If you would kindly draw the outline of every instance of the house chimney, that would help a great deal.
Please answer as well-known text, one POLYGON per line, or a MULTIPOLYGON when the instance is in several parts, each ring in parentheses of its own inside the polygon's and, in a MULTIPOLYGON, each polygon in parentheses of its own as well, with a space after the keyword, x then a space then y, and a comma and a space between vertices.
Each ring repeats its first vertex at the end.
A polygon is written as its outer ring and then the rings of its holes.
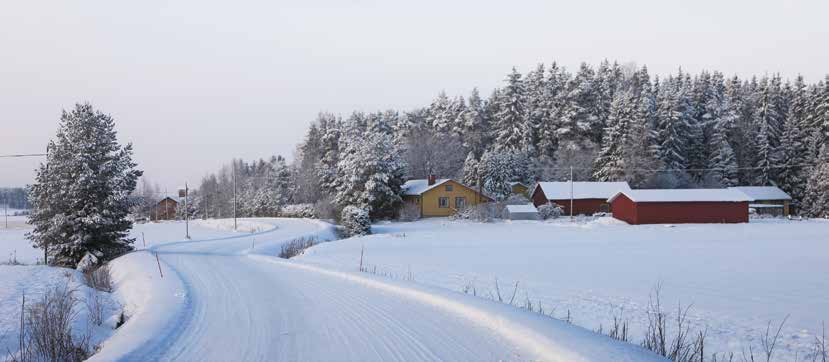
POLYGON ((436 182, 436 176, 431 174, 428 177, 428 185, 430 186, 435 184, 436 182))

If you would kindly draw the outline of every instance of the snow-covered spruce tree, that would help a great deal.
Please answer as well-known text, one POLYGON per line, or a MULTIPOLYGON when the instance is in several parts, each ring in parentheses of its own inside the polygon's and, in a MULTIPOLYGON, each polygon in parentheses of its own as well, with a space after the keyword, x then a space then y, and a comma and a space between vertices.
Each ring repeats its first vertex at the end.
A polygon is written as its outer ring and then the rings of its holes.
POLYGON ((783 133, 781 137, 780 156, 781 167, 778 171, 778 185, 792 197, 795 205, 799 204, 803 197, 808 176, 804 165, 807 161, 808 149, 807 130, 809 129, 806 118, 807 106, 807 98, 806 87, 802 75, 796 79, 792 93, 792 98, 783 128, 783 133))
POLYGON ((736 186, 739 184, 738 173, 738 167, 735 155, 733 149, 729 143, 724 132, 716 130, 712 142, 713 152, 708 166, 711 168, 709 175, 717 186, 726 187, 736 186))
POLYGON ((525 85, 520 73, 514 68, 508 76, 506 80, 506 85, 502 90, 495 102, 499 103, 498 108, 498 112, 495 116, 493 124, 495 135, 495 148, 500 150, 507 149, 523 149, 529 146, 528 137, 531 133, 528 129, 525 94, 525 85))
POLYGON ((405 163, 393 144, 391 135, 379 133, 370 133, 359 138, 348 138, 345 151, 337 165, 337 191, 335 195, 335 202, 342 208, 351 205, 366 208, 373 219, 388 217, 393 217, 402 204, 401 190, 405 177, 405 163))
POLYGON ((510 162, 510 156, 508 152, 492 151, 486 151, 482 157, 478 165, 482 186, 483 192, 499 201, 503 200, 510 196, 512 192, 510 183, 512 180, 512 172, 510 162))
POLYGON ((445 92, 441 91, 436 99, 433 101, 428 110, 428 122, 434 131, 445 134, 452 130, 454 118, 452 118, 450 101, 445 92))
POLYGON ((466 110, 461 117, 460 131, 463 136, 462 138, 464 147, 473 152, 476 157, 480 157, 490 141, 488 135, 489 126, 485 114, 484 105, 477 88, 474 88, 468 100, 468 105, 466 110))
POLYGON ((477 159, 476 159, 473 151, 470 151, 464 163, 463 170, 463 176, 462 181, 465 185, 477 187, 479 175, 479 164, 477 159))
POLYGON ((321 136, 319 142, 319 147, 320 159, 316 166, 316 174, 320 190, 327 195, 333 195, 336 191, 337 165, 339 161, 341 148, 340 141, 343 131, 342 122, 332 117, 319 118, 321 136))
POLYGON ((822 148, 816 164, 809 178, 801 208, 801 213, 811 217, 829 218, 829 145, 824 145, 822 148))
POLYGON ((126 237, 133 224, 127 217, 131 206, 130 195, 136 187, 137 180, 142 174, 132 160, 132 145, 120 146, 117 140, 114 120, 109 116, 93 109, 91 104, 77 104, 73 110, 63 112, 56 137, 48 144, 48 156, 45 164, 41 164, 37 172, 35 183, 31 187, 29 196, 33 209, 28 222, 35 227, 27 236, 37 248, 46 249, 50 264, 71 267, 77 266, 81 263, 88 265, 110 259, 132 249, 132 239, 126 237))
POLYGON ((594 170, 593 178, 598 181, 618 181, 625 180, 625 166, 623 156, 624 149, 626 146, 633 108, 633 100, 629 92, 624 92, 617 95, 614 99, 611 106, 609 116, 603 138, 600 152, 594 164, 594 170))
POLYGON ((371 230, 371 221, 368 210, 364 207, 350 205, 343 208, 341 215, 341 222, 346 231, 349 236, 366 235, 370 234, 371 230))

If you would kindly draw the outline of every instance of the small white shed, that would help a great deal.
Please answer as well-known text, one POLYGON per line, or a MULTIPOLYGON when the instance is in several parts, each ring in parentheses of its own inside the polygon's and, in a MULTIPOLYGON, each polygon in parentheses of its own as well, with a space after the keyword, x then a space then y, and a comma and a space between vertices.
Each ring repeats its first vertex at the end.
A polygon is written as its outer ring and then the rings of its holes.
POLYGON ((522 205, 506 205, 505 213, 504 218, 511 220, 538 220, 539 216, 538 212, 536 208, 533 204, 526 204, 522 205))

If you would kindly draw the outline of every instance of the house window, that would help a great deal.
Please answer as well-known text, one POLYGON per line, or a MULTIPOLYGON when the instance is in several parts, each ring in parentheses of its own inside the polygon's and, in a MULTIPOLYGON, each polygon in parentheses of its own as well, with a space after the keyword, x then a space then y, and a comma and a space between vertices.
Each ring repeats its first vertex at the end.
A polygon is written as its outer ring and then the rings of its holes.
POLYGON ((453 191, 453 185, 445 185, 445 191, 453 191))
POLYGON ((456 197, 455 200, 455 205, 456 209, 461 209, 465 207, 466 205, 466 201, 465 197, 456 197))
POLYGON ((449 206, 449 198, 447 197, 440 197, 439 200, 439 208, 448 208, 449 206))

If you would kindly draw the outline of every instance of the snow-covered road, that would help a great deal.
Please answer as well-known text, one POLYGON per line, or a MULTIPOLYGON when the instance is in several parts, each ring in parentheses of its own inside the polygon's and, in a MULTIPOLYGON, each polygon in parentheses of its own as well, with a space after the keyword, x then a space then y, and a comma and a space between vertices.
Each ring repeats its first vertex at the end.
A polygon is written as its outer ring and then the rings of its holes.
MULTIPOLYGON (((302 235, 330 236, 331 231, 325 224, 303 220, 269 220, 277 229, 252 235, 244 234, 218 240, 169 243, 152 246, 164 265, 168 288, 148 292, 171 294, 165 298, 156 298, 156 304, 177 304, 142 308, 93 359, 104 360, 292 361, 452 360, 456 361, 511 360, 575 361, 582 360, 657 360, 654 356, 634 346, 620 343, 562 322, 503 305, 449 291, 355 273, 330 270, 271 257, 280 243, 302 235), (141 319, 162 318, 167 321, 154 324, 141 319), (141 328, 138 337, 132 337, 135 328, 141 328), (180 281, 169 286, 174 276, 180 281)), ((144 263, 156 261, 147 257, 133 257, 133 262, 144 263)))

